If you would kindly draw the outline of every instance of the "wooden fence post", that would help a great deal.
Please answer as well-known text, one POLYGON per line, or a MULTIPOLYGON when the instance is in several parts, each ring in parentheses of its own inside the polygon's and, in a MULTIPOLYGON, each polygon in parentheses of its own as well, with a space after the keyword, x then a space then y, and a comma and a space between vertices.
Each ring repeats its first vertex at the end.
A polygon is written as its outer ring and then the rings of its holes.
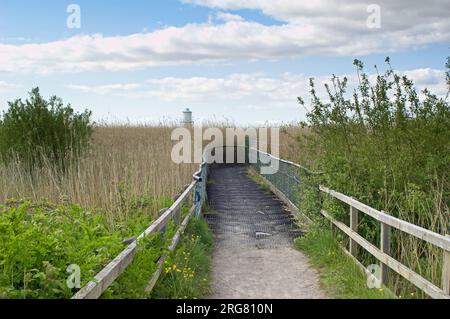
MULTIPOLYGON (((158 213, 158 217, 160 217, 169 209, 165 208, 163 209, 161 209, 158 213)), ((167 229, 167 225, 165 225, 161 230, 160 232, 163 234, 165 233, 167 229)))
POLYGON ((181 208, 180 208, 174 213, 173 218, 175 225, 179 225, 181 222, 181 208))
MULTIPOLYGON (((351 230, 357 233, 358 233, 358 222, 359 224, 358 217, 358 210, 350 205, 350 226, 351 230)), ((358 245, 354 240, 350 238, 349 249, 350 254, 356 258, 357 258, 358 250, 358 245)))
MULTIPOLYGON (((443 291, 448 295, 450 295, 450 251, 444 250, 443 263, 442 282, 443 291)), ((448 238, 450 238, 450 235, 447 235, 448 238)))
MULTIPOLYGON (((392 254, 391 253, 391 226, 388 225, 384 223, 381 223, 380 245, 380 250, 384 253, 388 255, 392 254)), ((382 284, 387 285, 388 283, 388 271, 389 267, 383 263, 381 263, 381 280, 382 284)))
MULTIPOLYGON (((173 220, 176 226, 180 224, 182 204, 180 208, 179 206, 174 213, 173 216, 173 220)), ((174 196, 173 199, 175 202, 181 195, 182 194, 178 194, 174 196)))

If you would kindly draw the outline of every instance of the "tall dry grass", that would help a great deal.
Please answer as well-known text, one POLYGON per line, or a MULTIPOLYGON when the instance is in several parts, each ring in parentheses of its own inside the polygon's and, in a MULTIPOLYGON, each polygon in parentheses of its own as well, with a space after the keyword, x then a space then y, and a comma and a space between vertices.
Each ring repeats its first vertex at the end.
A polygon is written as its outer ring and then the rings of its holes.
POLYGON ((34 169, 31 173, 25 171, 19 161, 15 161, 6 165, 0 163, 0 204, 10 199, 25 199, 38 200, 47 199, 52 202, 66 201, 78 204, 84 207, 92 207, 113 213, 110 218, 123 217, 127 212, 127 206, 134 201, 145 200, 151 203, 162 197, 171 197, 182 190, 184 186, 192 180, 192 174, 199 166, 194 164, 175 164, 171 159, 172 142, 171 137, 172 128, 167 126, 151 127, 135 127, 125 125, 101 126, 95 128, 92 147, 88 154, 79 161, 72 161, 64 174, 48 161, 43 167, 34 169))
MULTIPOLYGON (((139 126, 115 124, 111 125, 103 124, 94 127, 92 146, 88 153, 80 160, 70 161, 64 173, 49 160, 43 159, 44 167, 35 167, 31 173, 25 169, 19 159, 6 164, 0 162, 0 204, 12 199, 20 200, 27 199, 38 201, 44 199, 57 203, 61 201, 75 203, 84 207, 93 207, 120 214, 128 209, 123 206, 141 198, 155 200, 162 197, 172 197, 192 180, 192 175, 198 168, 198 164, 175 164, 171 158, 171 152, 174 144, 171 140, 171 134, 176 124, 160 124, 156 126, 139 126)), ((295 149, 286 142, 290 136, 297 132, 297 128, 291 126, 289 134, 281 133, 281 147, 286 151, 295 149)), ((202 125, 204 129, 211 127, 218 127, 225 133, 225 127, 233 127, 232 123, 216 122, 207 122, 202 125)), ((204 147, 209 141, 203 141, 204 147)))
POLYGON ((307 154, 305 144, 307 139, 306 138, 311 132, 309 128, 305 128, 301 126, 297 125, 288 125, 280 128, 280 156, 282 159, 286 159, 309 167, 312 166, 310 160, 310 154, 307 154))

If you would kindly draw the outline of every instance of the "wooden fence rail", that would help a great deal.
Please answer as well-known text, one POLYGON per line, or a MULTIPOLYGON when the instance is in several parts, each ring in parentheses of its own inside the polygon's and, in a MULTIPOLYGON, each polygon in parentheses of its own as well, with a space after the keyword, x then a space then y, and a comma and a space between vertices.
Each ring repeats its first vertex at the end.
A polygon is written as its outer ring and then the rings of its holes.
POLYGON ((350 237, 350 252, 356 259, 356 244, 358 244, 381 262, 381 283, 387 284, 388 280, 387 271, 387 267, 396 272, 422 290, 432 298, 446 299, 450 299, 450 293, 448 290, 449 275, 450 271, 448 257, 450 250, 450 238, 433 232, 426 229, 389 215, 384 212, 379 211, 345 195, 322 186, 319 186, 321 191, 349 205, 351 214, 350 223, 350 228, 344 224, 335 220, 328 212, 322 210, 322 215, 329 219, 333 224, 350 237), (444 250, 442 289, 438 287, 396 260, 390 256, 390 240, 391 228, 395 228, 432 244, 444 250), (364 213, 373 218, 381 223, 380 248, 377 248, 358 234, 358 226, 357 217, 358 212, 364 213))
MULTIPOLYGON (((151 234, 159 232, 163 232, 169 221, 173 219, 177 223, 179 223, 179 215, 182 207, 186 201, 193 197, 193 205, 174 237, 168 251, 173 251, 176 247, 190 219, 194 212, 198 214, 204 201, 205 194, 202 192, 205 188, 207 163, 202 163, 198 172, 194 174, 194 180, 184 191, 169 209, 168 209, 154 222, 133 242, 128 246, 112 261, 94 277, 94 279, 76 293, 71 299, 98 299, 132 262, 135 256, 138 242, 151 234)), ((160 268, 160 264, 164 257, 162 257, 157 264, 157 270, 154 275, 150 278, 148 286, 142 288, 149 292, 153 287, 161 274, 160 268)))

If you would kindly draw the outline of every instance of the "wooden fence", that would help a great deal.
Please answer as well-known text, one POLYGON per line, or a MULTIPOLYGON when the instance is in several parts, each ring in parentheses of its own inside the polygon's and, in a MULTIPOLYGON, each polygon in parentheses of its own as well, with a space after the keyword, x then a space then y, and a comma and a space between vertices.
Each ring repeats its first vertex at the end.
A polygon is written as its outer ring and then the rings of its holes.
MULTIPOLYGON (((136 254, 138 242, 151 234, 164 231, 169 222, 173 220, 179 227, 172 240, 169 251, 174 251, 182 235, 188 224, 190 219, 194 214, 198 216, 200 212, 206 197, 207 163, 201 163, 199 171, 194 174, 194 180, 184 191, 169 209, 168 209, 153 223, 134 241, 130 244, 112 261, 94 277, 94 279, 76 293, 71 299, 98 299, 108 288, 125 270, 132 262, 136 254), (192 198, 192 207, 180 226, 181 207, 192 198)), ((166 256, 161 256, 157 264, 157 269, 151 278, 149 278, 149 282, 145 289, 147 292, 151 291, 161 275, 162 269, 166 256)))
POLYGON ((350 197, 322 186, 320 186, 320 191, 349 205, 350 209, 350 227, 336 220, 325 210, 321 211, 322 215, 328 219, 338 228, 350 237, 349 249, 349 253, 356 261, 358 245, 360 246, 381 262, 381 276, 380 280, 382 284, 387 284, 388 278, 388 267, 412 283, 432 298, 443 299, 450 299, 450 237, 441 235, 392 216, 368 206, 350 197), (438 287, 390 256, 391 236, 391 227, 418 238, 443 249, 442 288, 438 287), (358 234, 358 216, 359 212, 363 213, 373 218, 381 223, 380 246, 379 248, 375 246, 358 234))

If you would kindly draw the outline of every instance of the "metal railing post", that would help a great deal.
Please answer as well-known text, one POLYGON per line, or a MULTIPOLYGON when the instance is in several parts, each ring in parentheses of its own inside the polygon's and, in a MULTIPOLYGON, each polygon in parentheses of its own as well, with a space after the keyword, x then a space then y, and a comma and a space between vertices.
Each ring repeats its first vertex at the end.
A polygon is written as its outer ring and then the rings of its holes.
POLYGON ((202 206, 203 206, 206 196, 206 181, 207 175, 206 168, 207 170, 207 165, 205 162, 200 165, 200 170, 194 175, 194 179, 198 180, 195 186, 193 202, 195 206, 195 216, 198 217, 201 215, 202 206))

